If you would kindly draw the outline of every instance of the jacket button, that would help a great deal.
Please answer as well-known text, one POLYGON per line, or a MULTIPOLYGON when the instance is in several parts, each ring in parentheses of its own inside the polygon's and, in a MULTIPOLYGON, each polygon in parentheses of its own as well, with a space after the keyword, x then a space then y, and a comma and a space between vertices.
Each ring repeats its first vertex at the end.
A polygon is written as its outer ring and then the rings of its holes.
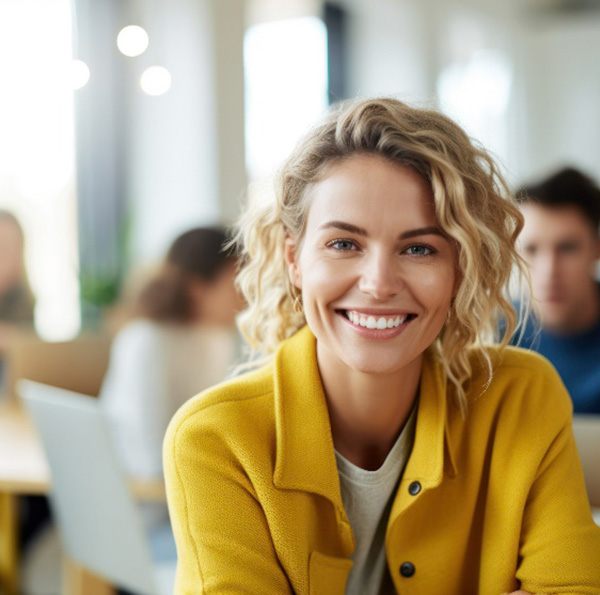
POLYGON ((400 569, 400 574, 404 577, 408 578, 412 577, 415 573, 415 567, 413 563, 409 562, 405 562, 401 564, 400 569))
POLYGON ((411 482, 408 488, 410 495, 414 496, 418 494, 421 490, 422 487, 419 481, 414 481, 412 482, 411 482))

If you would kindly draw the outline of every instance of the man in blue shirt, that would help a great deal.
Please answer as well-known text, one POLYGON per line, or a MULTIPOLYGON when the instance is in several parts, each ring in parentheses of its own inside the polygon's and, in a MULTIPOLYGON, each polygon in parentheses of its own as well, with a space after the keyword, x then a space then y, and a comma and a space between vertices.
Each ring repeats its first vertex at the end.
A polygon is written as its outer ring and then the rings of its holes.
POLYGON ((566 168, 539 183, 522 188, 517 194, 525 220, 525 225, 519 237, 519 250, 531 269, 533 313, 518 345, 537 351, 547 357, 556 367, 572 397, 576 413, 600 413, 600 285, 597 280, 597 268, 600 255, 600 189, 586 176, 573 168, 566 168))

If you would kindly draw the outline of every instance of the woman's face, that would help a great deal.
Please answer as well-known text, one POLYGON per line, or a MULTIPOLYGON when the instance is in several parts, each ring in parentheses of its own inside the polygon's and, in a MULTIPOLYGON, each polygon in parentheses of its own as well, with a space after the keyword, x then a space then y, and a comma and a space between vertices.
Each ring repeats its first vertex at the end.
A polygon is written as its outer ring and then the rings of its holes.
POLYGON ((415 361, 437 337, 445 321, 455 290, 456 278, 456 252, 453 244, 443 233, 436 219, 431 191, 426 181, 412 169, 373 155, 355 155, 331 167, 326 177, 310 189, 308 198, 310 204, 304 237, 299 243, 289 238, 286 244, 286 257, 292 281, 301 291, 306 319, 319 344, 319 353, 329 358, 336 358, 349 368, 368 373, 395 373, 415 361))
POLYGON ((244 306, 243 300, 234 282, 237 271, 235 262, 231 262, 224 267, 217 277, 209 282, 203 281, 192 281, 189 288, 198 313, 197 319, 200 323, 222 326, 235 326, 235 317, 244 306))

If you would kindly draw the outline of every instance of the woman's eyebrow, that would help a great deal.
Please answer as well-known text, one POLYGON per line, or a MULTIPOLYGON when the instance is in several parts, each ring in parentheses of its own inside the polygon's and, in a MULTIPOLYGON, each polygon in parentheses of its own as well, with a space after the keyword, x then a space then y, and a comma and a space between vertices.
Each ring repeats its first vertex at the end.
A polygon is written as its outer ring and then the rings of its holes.
POLYGON ((338 229, 359 235, 364 236, 368 236, 367 230, 349 223, 341 221, 330 221, 320 225, 317 229, 325 229, 334 228, 338 229))
POLYGON ((418 236, 427 235, 438 235, 444 238, 447 238, 447 234, 444 233, 442 229, 436 226, 430 226, 406 231, 399 235, 399 239, 406 239, 418 236))
MULTIPOLYGON (((341 221, 330 221, 320 225, 318 229, 326 229, 333 228, 338 229, 366 237, 368 236, 367 230, 353 224, 341 221)), ((405 231, 399 235, 399 239, 407 239, 424 235, 438 235, 445 238, 447 237, 441 228, 434 226, 429 226, 405 231)))

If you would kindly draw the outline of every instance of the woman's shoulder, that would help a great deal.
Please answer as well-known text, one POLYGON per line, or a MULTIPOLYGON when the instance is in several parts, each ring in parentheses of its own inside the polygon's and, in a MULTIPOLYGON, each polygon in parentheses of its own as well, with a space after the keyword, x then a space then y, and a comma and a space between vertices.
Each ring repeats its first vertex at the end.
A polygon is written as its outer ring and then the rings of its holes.
POLYGON ((491 365, 491 375, 487 362, 479 355, 473 354, 472 365, 473 373, 471 385, 471 400, 488 403, 491 407, 515 407, 538 414, 542 407, 545 414, 563 419, 571 414, 572 406, 570 398, 559 375, 553 365, 543 356, 527 349, 510 346, 503 348, 491 346, 484 349, 491 365))
POLYGON ((543 355, 529 349, 510 345, 502 349, 499 345, 495 345, 486 347, 486 351, 489 355, 496 369, 505 373, 509 373, 519 369, 522 372, 529 372, 535 375, 544 374, 556 374, 554 367, 543 355))

